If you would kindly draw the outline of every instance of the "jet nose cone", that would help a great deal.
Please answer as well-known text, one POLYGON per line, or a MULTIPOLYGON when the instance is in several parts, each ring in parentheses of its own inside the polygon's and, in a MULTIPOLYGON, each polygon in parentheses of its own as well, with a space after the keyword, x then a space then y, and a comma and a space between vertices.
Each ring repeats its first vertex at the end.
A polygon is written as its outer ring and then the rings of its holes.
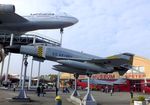
POLYGON ((70 25, 68 26, 76 24, 78 21, 78 19, 74 17, 67 17, 65 21, 70 25))
MULTIPOLYGON (((58 63, 62 63, 62 64, 66 61, 62 60, 57 60, 58 63)), ((54 67, 55 67, 55 66, 54 65, 54 67)))
POLYGON ((75 24, 79 21, 77 18, 73 17, 72 19, 72 23, 75 24))

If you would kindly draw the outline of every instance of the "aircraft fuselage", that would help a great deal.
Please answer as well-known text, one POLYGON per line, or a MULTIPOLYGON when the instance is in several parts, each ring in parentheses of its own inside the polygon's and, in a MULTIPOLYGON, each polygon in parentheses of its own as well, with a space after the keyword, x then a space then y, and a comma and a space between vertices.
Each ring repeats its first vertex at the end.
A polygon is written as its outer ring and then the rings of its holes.
POLYGON ((25 32, 37 30, 42 29, 58 29, 68 27, 78 22, 78 21, 75 17, 69 16, 65 15, 67 16, 56 15, 52 14, 36 14, 28 16, 23 16, 24 19, 26 19, 26 21, 18 22, 11 22, 1 23, 0 26, 0 32, 13 33, 25 33, 25 32))
MULTIPOLYGON (((14 44, 14 48, 12 45, 9 49, 10 52, 25 54, 40 58, 42 58, 48 60, 55 61, 64 65, 71 67, 75 69, 87 70, 87 72, 91 71, 96 72, 100 72, 98 71, 105 72, 111 72, 113 68, 112 66, 111 68, 107 66, 107 67, 103 65, 99 66, 95 64, 86 62, 86 60, 97 59, 101 59, 100 57, 84 53, 71 50, 65 48, 50 46, 36 46, 32 45, 34 46, 23 45, 20 47, 19 45, 18 49, 16 45, 16 48, 14 44), (78 61, 78 59, 83 59, 83 61, 78 61), (71 60, 72 58, 76 58, 76 60, 71 60), (19 50, 14 50, 17 49, 19 50), (17 51, 19 52, 14 52, 17 51)), ((66 66, 65 69, 67 69, 66 66)), ((65 68, 60 68, 63 69, 65 68)))

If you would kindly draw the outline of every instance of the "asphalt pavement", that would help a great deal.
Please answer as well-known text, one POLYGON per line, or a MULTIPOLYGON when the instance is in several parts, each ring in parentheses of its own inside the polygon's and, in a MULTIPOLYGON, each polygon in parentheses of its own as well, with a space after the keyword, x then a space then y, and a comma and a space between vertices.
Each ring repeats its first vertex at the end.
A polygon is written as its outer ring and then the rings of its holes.
MULTIPOLYGON (((18 96, 19 92, 19 91, 14 92, 10 90, 6 90, 0 89, 0 105, 13 105, 11 104, 18 105, 56 105, 55 97, 55 93, 54 91, 52 92, 47 92, 43 98, 42 94, 39 98, 37 95, 34 91, 28 91, 27 94, 30 98, 33 101, 29 102, 20 102, 12 101, 11 98, 17 96, 18 96)), ((118 92, 114 93, 111 97, 111 94, 109 93, 105 93, 98 91, 92 91, 93 96, 96 100, 98 105, 133 105, 131 104, 130 103, 130 93, 126 92, 118 92)), ((62 105, 75 105, 72 102, 68 101, 69 97, 71 93, 64 93, 60 92, 59 95, 61 96, 62 100, 62 105)), ((134 97, 136 97, 140 95, 145 96, 146 98, 150 96, 149 94, 138 93, 134 93, 134 97)), ((79 91, 79 94, 80 92, 82 99, 86 93, 86 91, 79 91)))

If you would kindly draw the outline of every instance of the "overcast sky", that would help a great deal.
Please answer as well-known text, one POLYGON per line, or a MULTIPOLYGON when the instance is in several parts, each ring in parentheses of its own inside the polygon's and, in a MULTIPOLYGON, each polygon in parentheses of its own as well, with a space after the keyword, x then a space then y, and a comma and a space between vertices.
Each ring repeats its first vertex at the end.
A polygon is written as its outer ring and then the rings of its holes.
MULTIPOLYGON (((65 12, 79 19, 79 22, 73 26, 64 29, 63 42, 63 47, 95 55, 103 57, 125 52, 129 52, 150 59, 150 31, 150 0, 0 0, 2 4, 14 4, 16 7, 16 12, 20 15, 28 15, 32 13, 40 13, 61 12, 65 12)), ((10 68, 10 73, 20 73, 21 56, 13 56, 12 59, 13 63, 11 63, 10 68)), ((45 36, 51 37, 55 39, 59 40, 59 30, 55 30, 51 31, 43 30, 45 31, 38 31, 36 32, 42 34, 45 36)), ((47 61, 42 63, 41 74, 45 74, 54 73, 51 69, 52 62, 47 61)), ((34 71, 34 76, 37 75, 37 62, 35 62, 34 71)), ((29 62, 28 71, 28 75, 31 67, 29 62)), ((31 62, 31 57, 28 61, 31 62)), ((6 64, 5 67, 6 71, 6 64)))

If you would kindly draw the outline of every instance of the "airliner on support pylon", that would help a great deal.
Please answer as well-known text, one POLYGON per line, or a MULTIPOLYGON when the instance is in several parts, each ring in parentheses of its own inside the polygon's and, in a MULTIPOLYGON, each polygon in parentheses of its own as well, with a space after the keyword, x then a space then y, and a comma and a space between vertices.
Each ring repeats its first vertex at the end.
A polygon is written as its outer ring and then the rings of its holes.
POLYGON ((13 5, 8 5, 0 4, 0 33, 2 33, 11 34, 11 33, 19 35, 23 34, 29 31, 32 31, 40 29, 62 29, 69 26, 73 25, 78 22, 78 21, 79 20, 74 17, 68 15, 64 13, 64 14, 45 13, 40 13, 32 14, 28 16, 21 16, 15 13, 15 6, 13 5))

